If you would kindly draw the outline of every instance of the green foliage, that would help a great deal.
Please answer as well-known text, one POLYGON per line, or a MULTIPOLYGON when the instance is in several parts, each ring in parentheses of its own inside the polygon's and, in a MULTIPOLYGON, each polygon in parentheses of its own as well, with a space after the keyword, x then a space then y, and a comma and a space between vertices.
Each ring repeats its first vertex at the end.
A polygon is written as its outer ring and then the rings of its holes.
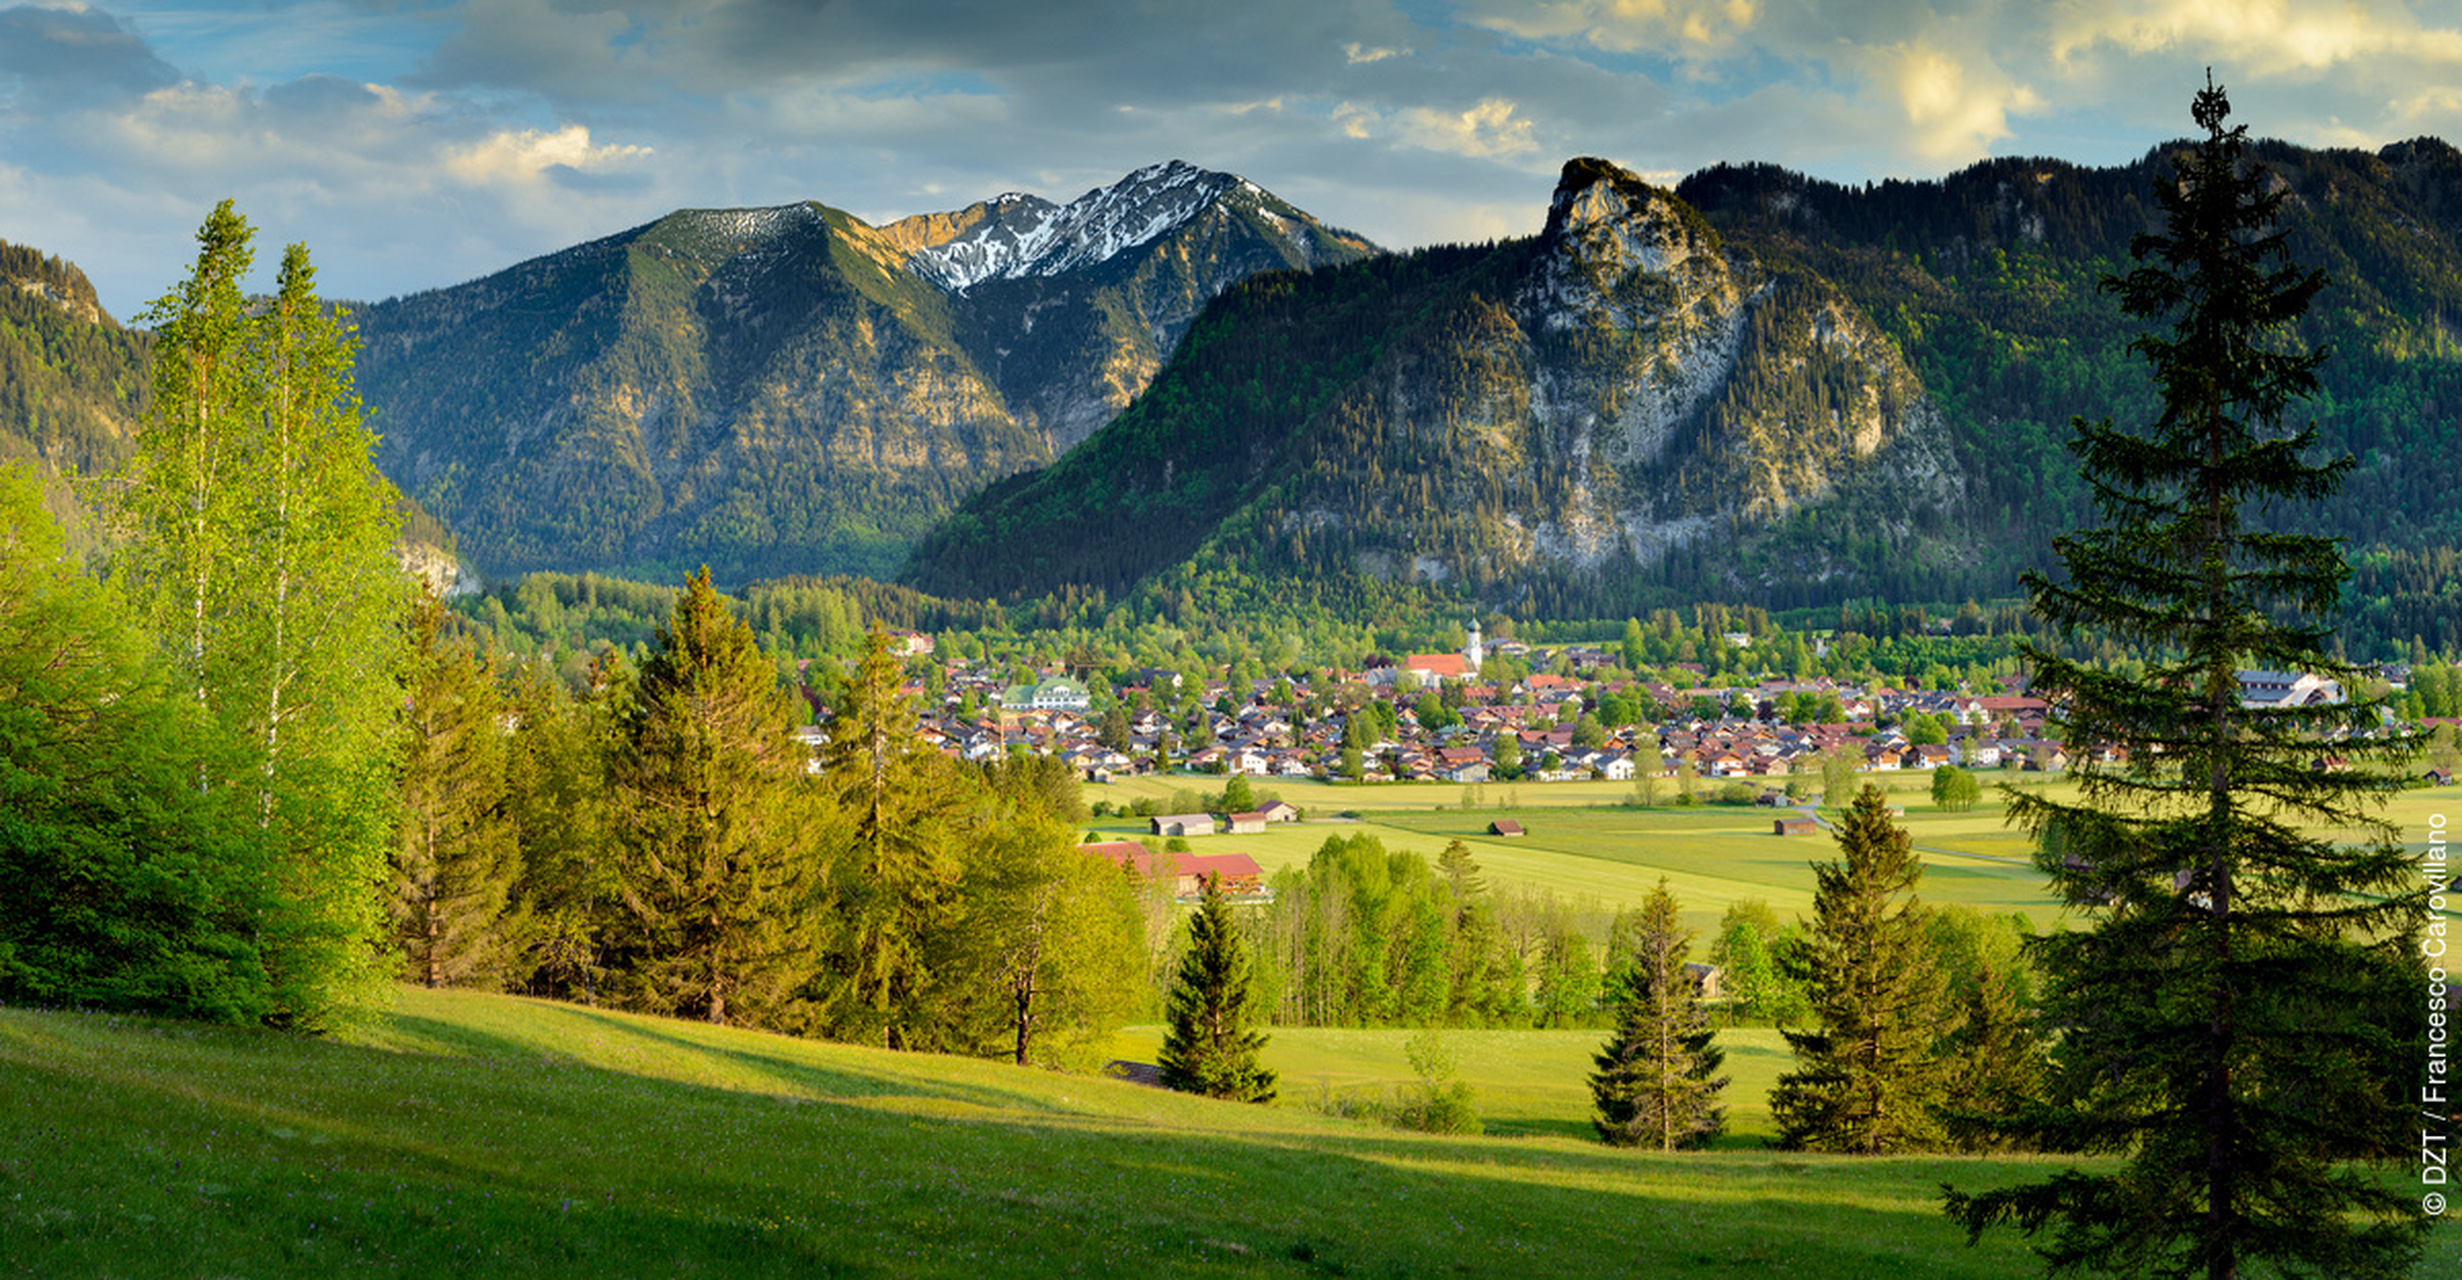
POLYGON ((1264 1103, 1275 1098, 1276 1072, 1263 1066, 1257 1057, 1270 1038, 1251 1024, 1257 1013, 1252 1007, 1252 971, 1247 944, 1242 939, 1217 876, 1207 876, 1200 905, 1189 921, 1189 939, 1166 1010, 1167 1031, 1158 1064, 1163 1087, 1233 1101, 1264 1103))
POLYGON ((1788 961, 1791 976, 1805 984, 1816 1029, 1784 1032, 1798 1067, 1780 1079, 1769 1100, 1783 1147, 1873 1155, 1936 1149, 1946 1142, 1936 1111, 1943 1099, 1943 1067, 1935 1055, 1944 1011, 1944 978, 1933 958, 1923 910, 1912 894, 1923 870, 1906 832, 1889 818, 1884 792, 1866 785, 1848 808, 1837 832, 1839 860, 1816 866, 1815 918, 1805 943, 1788 961))
POLYGON ((1406 1057, 1419 1080, 1417 1088, 1395 1112, 1395 1123, 1400 1127, 1438 1134, 1477 1136, 1485 1131, 1475 1106, 1475 1091, 1469 1083, 1455 1079, 1458 1062, 1439 1031, 1431 1027, 1416 1032, 1405 1045, 1406 1057))
POLYGON ((1608 1003, 1615 1021, 1613 1033, 1595 1056, 1590 1083, 1597 1114, 1592 1124, 1602 1140, 1614 1146, 1649 1146, 1664 1151, 1702 1147, 1724 1130, 1723 1109, 1718 1100, 1728 1080, 1716 1075, 1724 1061, 1724 1051, 1712 1044, 1713 1030, 1687 965, 1692 934, 1680 924, 1680 910, 1663 877, 1639 910, 1632 946, 1609 976, 1608 1003))
POLYGON ((268 909, 258 942, 277 991, 273 1021, 321 1028, 376 998, 387 975, 380 943, 387 930, 379 894, 395 824, 392 736, 407 584, 390 552, 398 520, 369 458, 373 446, 351 388, 353 341, 317 297, 305 248, 286 249, 272 301, 253 307, 243 293, 254 233, 226 200, 206 221, 193 274, 146 312, 157 333, 154 401, 134 456, 104 493, 123 544, 113 566, 145 619, 163 639, 172 670, 232 748, 226 764, 200 779, 203 786, 232 788, 255 817, 268 909))
POLYGON ((527 939, 525 914, 510 900, 522 869, 516 828, 509 813, 504 699, 492 671, 466 637, 447 637, 442 602, 429 595, 412 615, 410 659, 405 674, 399 772, 402 811, 392 854, 388 901, 395 943, 404 956, 403 979, 427 986, 499 986, 527 939))
POLYGON ((791 705, 746 627, 731 616, 703 571, 689 580, 641 675, 608 768, 614 805, 609 862, 620 908, 613 917, 608 981, 622 1003, 640 1010, 789 1030, 803 1019, 801 984, 812 970, 818 922, 810 908, 819 870, 813 847, 813 799, 791 705))
POLYGON ((1945 764, 1934 768, 1930 786, 1931 796, 1935 804, 1954 811, 1963 812, 1971 810, 1981 799, 1981 783, 1973 773, 1959 766, 1945 764))
POLYGON ((901 673, 883 631, 868 635, 865 656, 833 711, 820 782, 834 809, 828 839, 828 892, 823 900, 832 929, 825 966, 817 982, 824 1030, 833 1037, 910 1048, 931 1048, 945 1029, 934 989, 937 950, 951 944, 962 921, 961 882, 969 817, 967 792, 958 766, 914 737, 914 709, 900 693, 901 673))
POLYGON ((8 1003, 132 1009, 228 1021, 252 1021, 270 1012, 276 998, 255 939, 262 886, 262 853, 231 809, 229 789, 199 791, 194 781, 224 765, 194 700, 170 681, 123 601, 64 557, 60 529, 41 507, 39 482, 21 465, 0 466, 0 875, 9 886, 8 907, 0 912, 0 999, 8 1003))
POLYGON ((971 844, 962 892, 964 908, 961 934, 941 949, 936 984, 947 1004, 947 1039, 969 1052, 1008 1057, 1016 1063, 1091 1068, 1111 1033, 1133 1012, 1146 985, 1144 926, 1135 888, 1108 860, 1083 853, 1037 796, 1010 800, 971 844))
POLYGON ((2391 783, 2370 769, 2317 770, 2320 741, 2364 762, 2387 753, 2352 737, 2375 720, 2364 701, 2301 709, 2243 707, 2236 673, 2246 665, 2355 675, 2326 656, 2330 613, 2348 573, 2333 542, 2258 526, 2259 512, 2328 498, 2357 463, 2325 452, 2316 428, 2287 429, 2295 404, 2319 391, 2323 351, 2296 341, 2325 280, 2295 259, 2280 216, 2285 193, 2245 157, 2245 128, 2224 128, 2229 102, 2209 81, 2192 108, 2205 136, 2155 188, 2165 221, 2134 244, 2137 267, 2111 284, 2129 315, 2157 326, 2135 340, 2161 396, 2138 430, 2078 420, 2076 448, 2104 523, 2059 540, 2065 576, 2029 579, 2036 610, 2066 628, 2114 637, 2146 658, 2131 677, 2039 652, 2035 686, 2065 709, 2069 739, 2119 749, 2130 764, 2082 771, 2075 804, 2028 792, 2012 810, 2040 840, 2039 866, 2092 923, 2040 941, 2048 1020, 2060 1037, 2051 1108, 2024 1116, 2010 1131, 2049 1146, 2121 1155, 2122 1167, 1978 1194, 1951 1191, 1946 1208, 1973 1233, 2002 1222, 2052 1234, 2041 1250, 2055 1267, 2159 1275, 2232 1275, 2258 1267, 2376 1276, 2409 1275, 2429 1225, 2413 1197, 2353 1165, 2408 1158, 2422 1132, 2393 1081, 2410 1079, 2425 1055, 2416 936, 2427 904, 2408 857, 2372 807, 2391 783), (2356 832, 2347 842, 2303 832, 2356 832))

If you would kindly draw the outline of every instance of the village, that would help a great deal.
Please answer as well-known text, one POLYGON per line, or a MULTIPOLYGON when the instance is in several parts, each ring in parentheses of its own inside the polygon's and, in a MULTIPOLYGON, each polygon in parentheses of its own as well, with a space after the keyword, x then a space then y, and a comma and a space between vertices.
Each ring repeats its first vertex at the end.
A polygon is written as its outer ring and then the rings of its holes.
POLYGON ((973 761, 1019 751, 1063 759, 1088 783, 1166 772, 1268 779, 1442 783, 1632 781, 1669 802, 1795 802, 1817 791, 1823 762, 1842 759, 1855 771, 1982 769, 2062 770, 2070 763, 2065 745, 2045 733, 2048 707, 2013 676, 1991 692, 1902 689, 1831 680, 1762 680, 1723 688, 1626 677, 1612 649, 1575 645, 1540 650, 1508 641, 1489 651, 1474 628, 1463 652, 1410 655, 1357 670, 1311 670, 1189 688, 1179 671, 1153 668, 1113 686, 1098 673, 1053 671, 1033 684, 1010 685, 1001 671, 962 660, 933 661, 931 637, 908 632, 895 637, 911 663, 934 662, 940 679, 910 678, 906 691, 922 705, 917 732, 938 750, 973 761), (1495 654, 1517 658, 1511 679, 1489 680, 1481 672, 1495 654))

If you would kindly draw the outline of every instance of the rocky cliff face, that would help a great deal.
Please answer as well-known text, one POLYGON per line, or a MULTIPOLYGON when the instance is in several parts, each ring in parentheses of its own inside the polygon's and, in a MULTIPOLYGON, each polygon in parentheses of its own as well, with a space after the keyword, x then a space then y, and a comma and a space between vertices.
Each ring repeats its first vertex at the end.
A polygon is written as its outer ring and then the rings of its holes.
MULTIPOLYGON (((1437 583, 1508 606, 1625 592, 1678 552, 1710 550, 1742 575, 1745 552, 1796 513, 1849 499, 1903 528, 1961 497, 1938 417, 1895 348, 1855 305, 1819 278, 1734 248, 1681 199, 1601 160, 1567 164, 1540 234, 1486 249, 1432 250, 1296 279, 1260 277, 1236 288, 1139 403, 1058 464, 973 499, 922 548, 909 576, 921 586, 963 596, 1042 591, 1070 581, 1119 590, 1193 555, 1255 571, 1437 583)), ((1818 544, 1788 549, 1787 574, 1835 572, 1818 544)))
MULTIPOLYGON (((1652 567, 1675 549, 1764 526, 1849 484, 1898 486, 1912 503, 1954 504, 1959 489, 1938 418, 1894 348, 1853 305, 1819 282, 1772 269, 1727 248, 1706 221, 1674 196, 1600 160, 1568 164, 1533 252, 1468 337, 1398 366, 1374 410, 1413 436, 1440 443, 1440 486, 1447 512, 1478 511, 1481 525, 1435 540, 1461 549, 1460 555, 1428 554, 1420 523, 1459 524, 1458 514, 1410 516, 1358 551, 1361 567, 1382 576, 1503 578, 1534 571, 1587 575, 1652 567), (1438 377, 1431 362, 1473 369, 1470 377, 1438 377)), ((1288 514, 1285 525, 1340 523, 1342 511, 1333 503, 1288 514)))
POLYGON ((1194 314, 1227 283, 1259 270, 1374 252, 1235 178, 1175 163, 1146 170, 1064 206, 1020 194, 876 228, 818 203, 761 210, 692 210, 474 282, 366 309, 360 390, 386 437, 380 464, 461 533, 464 552, 490 571, 599 568, 673 574, 706 560, 725 578, 789 572, 890 574, 933 519, 986 481, 1050 459, 1141 392, 1194 314))

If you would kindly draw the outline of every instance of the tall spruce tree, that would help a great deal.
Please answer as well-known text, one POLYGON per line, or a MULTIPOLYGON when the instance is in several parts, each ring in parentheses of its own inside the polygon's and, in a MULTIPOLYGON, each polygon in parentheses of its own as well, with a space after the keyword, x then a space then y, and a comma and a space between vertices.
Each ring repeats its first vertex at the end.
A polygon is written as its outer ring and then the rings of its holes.
POLYGON ((2051 1147, 2120 1155, 2120 1167, 1976 1195, 1949 1192, 1945 1208, 1975 1234, 1998 1222, 2053 1233, 2040 1250, 2054 1266, 2137 1275, 2232 1277, 2249 1268, 2371 1276, 2408 1275, 2426 1227, 2413 1201, 2354 1162, 2392 1159, 2406 1149, 2404 1082, 2418 1064, 2419 975, 2411 945, 2425 897, 2374 805, 2385 775, 2314 767, 2321 742, 2364 762, 2373 709, 2356 702, 2269 708, 2244 703, 2238 674, 2245 668, 2337 673, 2325 650, 2346 567, 2333 542, 2271 530, 2258 519, 2268 508, 2326 497, 2354 463, 2348 456, 2318 461, 2315 429, 2286 429, 2284 416, 2315 388, 2324 352, 2302 348, 2296 326, 2324 281, 2291 261, 2278 220, 2283 196, 2244 154, 2245 127, 2227 127, 2229 100, 2210 80, 2191 110, 2204 136, 2156 186, 2165 226, 2134 241, 2135 269, 2107 283, 2130 315, 2158 325, 2137 340, 2161 396, 2161 416, 2139 431, 2077 420, 2075 448, 2106 524, 2056 541, 2066 576, 2029 578, 2034 611, 2068 635, 2124 644, 2146 664, 2133 679, 2037 649, 2035 687, 2063 714, 2070 742, 2112 749, 2125 763, 2083 769, 2075 804, 2033 791, 2012 796, 2012 813, 2039 836, 2039 866, 2093 924, 2040 940, 2048 1020, 2058 1032, 2056 1104, 2019 1127, 2051 1147))
POLYGON ((1609 998, 1616 1021, 1614 1033, 1596 1054, 1590 1082, 1598 1114, 1592 1122, 1603 1141, 1618 1146, 1649 1146, 1664 1151, 1701 1147, 1724 1130, 1724 1111, 1718 1099, 1729 1080, 1716 1074, 1724 1061, 1724 1051, 1712 1043, 1714 1033, 1687 964, 1692 933, 1682 927, 1678 905, 1663 878, 1642 904, 1629 947, 1609 976, 1609 998))
POLYGON ((901 690, 902 674, 884 631, 871 631, 865 654, 837 702, 822 760, 822 788, 832 805, 827 895, 834 932, 819 990, 824 1028, 835 1038, 882 1044, 891 1048, 930 1048, 942 1045, 945 1020, 936 1005, 934 952, 963 941, 951 936, 962 916, 963 843, 969 827, 969 789, 954 764, 916 738, 914 709, 901 690))
POLYGON ((735 619, 704 568, 689 579, 645 666, 610 767, 614 804, 611 868, 622 907, 617 929, 627 964, 610 982, 627 1003, 646 1010, 774 1029, 796 1029, 798 990, 814 965, 814 857, 806 750, 794 735, 795 705, 746 625, 735 619))
POLYGON ((411 656, 404 693, 401 771, 402 815, 393 855, 390 903, 395 939, 403 954, 405 980, 429 986, 499 986, 526 936, 511 896, 523 869, 515 826, 508 810, 507 739, 502 722, 506 704, 492 672, 467 639, 446 635, 446 609, 431 592, 413 614, 411 656))
POLYGON ((1799 1064, 1778 1080, 1769 1100, 1782 1147, 1864 1154, 1882 1154, 1939 1148, 1947 1138, 1935 1109, 1943 1101, 1944 1069, 1933 1053, 1944 1017, 1944 980, 1932 954, 1923 908, 1912 893, 1923 871, 1907 833, 1891 820, 1883 791, 1867 784, 1848 807, 1837 833, 1838 861, 1816 865, 1815 917, 1809 936, 1786 960, 1808 992, 1816 1030, 1782 1032, 1799 1064))
POLYGON ((1228 1100, 1264 1103, 1275 1098, 1276 1074, 1257 1059, 1270 1037, 1250 1024, 1257 1017, 1252 988, 1252 967, 1248 950, 1216 875, 1206 876, 1201 904, 1189 920, 1189 939, 1166 1010, 1167 1030, 1158 1061, 1160 1081, 1165 1088, 1228 1100))

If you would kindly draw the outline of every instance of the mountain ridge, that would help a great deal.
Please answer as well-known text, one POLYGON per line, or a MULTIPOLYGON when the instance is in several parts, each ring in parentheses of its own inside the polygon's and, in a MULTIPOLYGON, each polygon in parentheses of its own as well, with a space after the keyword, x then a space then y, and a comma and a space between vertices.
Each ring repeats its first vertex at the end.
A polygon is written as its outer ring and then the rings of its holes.
MULTIPOLYGON (((1067 459, 996 483, 961 507, 919 547, 904 580, 941 594, 1008 599, 1065 591, 1157 608, 1177 599, 1308 592, 1355 602, 1397 589, 1430 590, 1509 610, 1593 617, 1711 598, 1791 609, 1857 598, 1948 600, 2014 591, 2017 571, 2042 566, 2051 536, 2091 518, 2090 501, 2063 449, 2071 414, 2142 420, 2153 402, 2126 320, 2096 284, 2155 220, 2150 178, 2169 152, 2158 147, 2133 164, 2098 170, 2040 158, 1987 161, 1935 182, 1846 187, 1767 166, 1715 166, 1664 189, 1595 157, 1567 163, 1539 234, 1478 249, 1414 250, 1403 265, 1355 264, 1300 278, 1261 277, 1225 294, 1139 401, 1067 459), (1338 338, 1307 317, 1406 283, 1414 298, 1338 338)), ((2308 520, 2402 556, 2462 542, 2462 522, 2435 507, 2436 485, 2461 482, 2462 369, 2435 319, 2462 301, 2462 156, 2433 139, 2368 153, 2257 147, 2289 192, 2294 253, 2345 280, 2294 339, 2340 346, 2318 407, 2330 441, 2361 456, 2344 498, 2308 520)))
POLYGON ((676 572, 706 559, 724 575, 857 572, 885 578, 937 515, 987 480, 1055 456, 1140 390, 1174 340, 1214 292, 1251 271, 1375 253, 1373 245, 1320 225, 1241 178, 1174 162, 1145 168, 1067 205, 1014 195, 878 227, 815 201, 751 210, 686 210, 459 285, 382 302, 362 313, 361 392, 387 435, 380 465, 463 532, 466 552, 494 573, 543 568, 676 572))

